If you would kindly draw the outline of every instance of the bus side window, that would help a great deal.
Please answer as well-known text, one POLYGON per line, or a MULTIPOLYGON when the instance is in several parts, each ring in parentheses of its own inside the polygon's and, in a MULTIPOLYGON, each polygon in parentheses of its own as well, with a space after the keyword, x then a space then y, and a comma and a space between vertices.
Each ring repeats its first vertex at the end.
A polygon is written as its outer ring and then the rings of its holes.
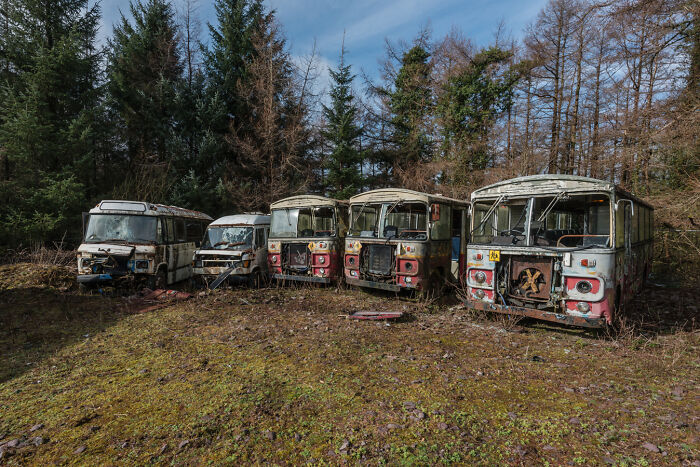
POLYGON ((431 207, 431 219, 437 218, 439 220, 435 220, 432 222, 431 235, 432 240, 446 240, 450 238, 450 232, 451 210, 449 205, 433 204, 431 207), (435 210, 432 206, 438 206, 435 210))
POLYGON ((255 233, 255 244, 256 248, 261 248, 265 246, 266 245, 265 240, 265 233, 264 228, 256 228, 255 233))
POLYGON ((164 232, 164 219, 159 217, 158 220, 157 224, 156 241, 158 243, 165 243, 166 240, 164 232))
POLYGON ((188 242, 194 242, 196 246, 199 246, 200 241, 202 237, 201 224, 198 220, 188 220, 186 223, 186 233, 188 242))
POLYGON ((173 220, 173 218, 169 217, 165 219, 165 223, 166 229, 165 228, 166 239, 166 243, 174 243, 175 241, 175 228, 173 220))
POLYGON ((186 242, 187 240, 185 221, 182 219, 175 219, 174 224, 175 222, 176 240, 178 242, 186 242))
POLYGON ((619 203, 619 201, 616 205, 615 214, 615 246, 619 248, 625 246, 625 206, 629 203, 619 203))

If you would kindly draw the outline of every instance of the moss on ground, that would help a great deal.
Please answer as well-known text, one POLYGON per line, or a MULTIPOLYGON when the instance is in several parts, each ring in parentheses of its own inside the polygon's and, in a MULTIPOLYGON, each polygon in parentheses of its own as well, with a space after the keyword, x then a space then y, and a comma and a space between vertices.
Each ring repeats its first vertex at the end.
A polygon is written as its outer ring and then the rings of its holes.
POLYGON ((374 464, 561 464, 678 465, 699 460, 700 407, 698 333, 693 327, 610 339, 595 333, 528 322, 514 327, 443 306, 429 314, 424 303, 355 291, 317 288, 219 291, 147 313, 131 314, 124 299, 76 294, 30 283, 26 286, 0 288, 1 318, 0 419, 0 444, 15 439, 30 441, 41 435, 43 443, 6 450, 1 461, 9 465, 69 463, 109 464, 118 463, 235 463, 329 464, 367 462, 374 464), (407 311, 411 317, 391 324, 346 320, 347 312, 374 309, 407 311))

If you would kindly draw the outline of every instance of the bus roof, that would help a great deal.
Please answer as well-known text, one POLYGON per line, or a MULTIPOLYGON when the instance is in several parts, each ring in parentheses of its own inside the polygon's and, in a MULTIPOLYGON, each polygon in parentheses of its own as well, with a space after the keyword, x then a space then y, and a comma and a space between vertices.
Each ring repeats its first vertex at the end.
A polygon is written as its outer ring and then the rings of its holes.
POLYGON ((103 200, 88 212, 91 214, 122 214, 135 215, 168 216, 192 218, 212 221, 211 217, 205 213, 178 207, 138 201, 120 200, 103 200))
POLYGON ((313 207, 322 206, 347 206, 348 202, 347 201, 339 200, 318 195, 298 195, 279 200, 270 204, 270 209, 297 208, 315 206, 313 207))
POLYGON ((439 194, 430 194, 406 189, 394 188, 384 188, 368 191, 351 197, 349 201, 351 204, 369 202, 384 202, 407 201, 415 201, 428 203, 439 202, 445 202, 453 204, 468 205, 467 201, 446 197, 439 194))
POLYGON ((252 213, 250 214, 243 214, 224 216, 213 221, 210 225, 210 227, 220 226, 241 225, 270 225, 270 216, 258 213, 252 213))
POLYGON ((535 194, 539 195, 554 194, 564 191, 571 193, 598 191, 615 192, 653 209, 650 204, 640 199, 611 182, 582 176, 554 174, 524 176, 502 181, 483 187, 472 192, 471 199, 493 198, 504 194, 514 196, 535 194))

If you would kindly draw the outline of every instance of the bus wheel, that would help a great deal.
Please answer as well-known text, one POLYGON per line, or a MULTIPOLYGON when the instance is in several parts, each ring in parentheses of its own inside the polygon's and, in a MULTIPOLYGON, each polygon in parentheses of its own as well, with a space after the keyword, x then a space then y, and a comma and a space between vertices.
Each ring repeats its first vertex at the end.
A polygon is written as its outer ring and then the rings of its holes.
POLYGON ((149 288, 153 290, 161 289, 165 289, 167 285, 167 278, 165 268, 160 268, 155 275, 149 277, 148 284, 149 288))
POLYGON ((263 278, 261 273, 260 270, 256 270, 251 273, 251 274, 249 278, 249 287, 252 288, 260 288, 263 284, 263 278))

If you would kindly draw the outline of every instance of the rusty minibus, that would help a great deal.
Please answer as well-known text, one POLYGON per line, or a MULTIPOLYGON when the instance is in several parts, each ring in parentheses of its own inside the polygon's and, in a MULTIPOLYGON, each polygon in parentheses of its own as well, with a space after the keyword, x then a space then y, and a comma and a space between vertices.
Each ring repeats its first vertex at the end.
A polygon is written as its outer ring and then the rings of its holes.
POLYGON ((268 264, 272 278, 280 282, 295 282, 330 283, 342 278, 343 243, 348 227, 348 202, 315 195, 299 195, 280 200, 270 205, 271 215, 270 235, 268 243, 268 264))
POLYGON ((195 281, 200 284, 213 287, 225 282, 229 284, 245 284, 256 289, 267 282, 268 273, 267 262, 267 239, 269 232, 270 216, 260 213, 246 213, 241 214, 224 216, 210 223, 204 235, 201 247, 195 251, 192 264, 195 281))
POLYGON ((388 188, 369 191, 350 198, 350 227, 345 243, 345 279, 348 285, 381 289, 397 292, 403 290, 431 291, 441 289, 444 284, 449 282, 456 283, 464 273, 464 255, 466 251, 466 237, 468 202, 405 189, 388 188))
POLYGON ((601 327, 613 323, 615 316, 640 288, 651 270, 653 231, 653 207, 610 182, 585 177, 566 175, 535 175, 506 180, 474 191, 471 196, 471 237, 467 254, 467 304, 476 309, 531 317, 565 324, 589 327, 601 327))
POLYGON ((120 200, 104 200, 84 215, 84 239, 77 252, 78 282, 83 288, 106 283, 114 285, 128 281, 136 281, 154 288, 162 288, 169 284, 190 278, 192 274, 191 262, 193 253, 212 218, 203 213, 182 208, 152 203, 120 200))

